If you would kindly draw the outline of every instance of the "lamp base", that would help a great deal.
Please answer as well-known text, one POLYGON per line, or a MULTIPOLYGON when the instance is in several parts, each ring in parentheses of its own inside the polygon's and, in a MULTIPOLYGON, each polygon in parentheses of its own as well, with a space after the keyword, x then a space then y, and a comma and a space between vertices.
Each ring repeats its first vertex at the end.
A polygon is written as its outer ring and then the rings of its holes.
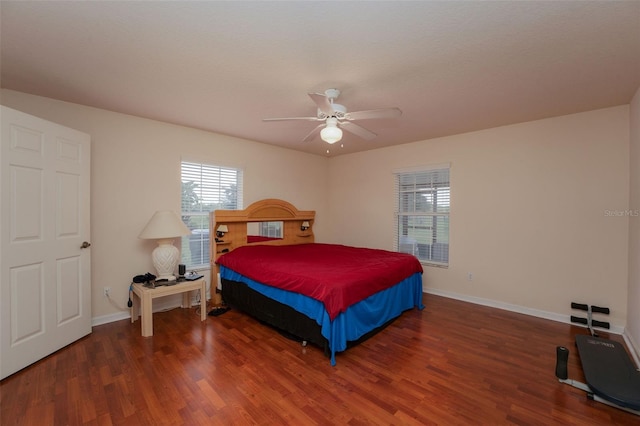
POLYGON ((174 239, 164 239, 158 241, 158 246, 153 250, 152 259, 154 266, 157 272, 157 276, 156 280, 176 281, 176 277, 173 274, 177 267, 180 257, 180 251, 172 244, 174 239))

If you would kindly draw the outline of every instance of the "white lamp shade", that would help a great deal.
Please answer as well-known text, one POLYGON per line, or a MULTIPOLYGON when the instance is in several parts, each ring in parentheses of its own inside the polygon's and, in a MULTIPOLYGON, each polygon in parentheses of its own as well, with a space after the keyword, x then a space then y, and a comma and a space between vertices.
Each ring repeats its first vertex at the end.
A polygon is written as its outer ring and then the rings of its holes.
POLYGON ((157 211, 152 217, 140 234, 138 238, 145 239, 158 239, 158 246, 154 250, 152 254, 152 260, 158 274, 157 279, 165 279, 171 281, 176 279, 173 274, 177 267, 180 257, 180 252, 173 244, 173 238, 191 234, 191 232, 178 215, 174 211, 167 210, 163 211, 157 211))
POLYGON ((227 225, 219 225, 217 229, 217 232, 225 233, 229 232, 228 227, 227 225))
POLYGON ((342 139, 343 134, 341 129, 337 125, 337 119, 332 117, 327 119, 327 125, 322 129, 320 133, 321 139, 330 144, 336 143, 342 139))
POLYGON ((145 239, 162 239, 173 238, 185 235, 190 235, 191 232, 178 215, 174 211, 168 210, 157 211, 152 217, 140 234, 138 238, 145 239))

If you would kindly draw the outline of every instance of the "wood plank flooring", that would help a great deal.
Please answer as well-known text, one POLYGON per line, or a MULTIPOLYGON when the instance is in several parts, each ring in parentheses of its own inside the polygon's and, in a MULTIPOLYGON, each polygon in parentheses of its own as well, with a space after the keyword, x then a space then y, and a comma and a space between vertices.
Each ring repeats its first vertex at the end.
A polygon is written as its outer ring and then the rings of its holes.
MULTIPOLYGON (((583 380, 573 335, 586 332, 582 328, 431 295, 424 295, 425 309, 408 311, 387 328, 364 343, 338 355, 334 368, 318 347, 303 347, 236 310, 200 323, 197 309, 178 309, 154 314, 154 337, 144 338, 140 336, 140 322, 120 321, 95 327, 92 334, 0 382, 1 425, 289 425, 475 425, 567 425, 640 424, 640 417, 587 399, 584 392, 558 382, 554 375, 556 345, 570 348, 569 377, 583 380)), ((611 337, 622 342, 620 335, 611 337)))

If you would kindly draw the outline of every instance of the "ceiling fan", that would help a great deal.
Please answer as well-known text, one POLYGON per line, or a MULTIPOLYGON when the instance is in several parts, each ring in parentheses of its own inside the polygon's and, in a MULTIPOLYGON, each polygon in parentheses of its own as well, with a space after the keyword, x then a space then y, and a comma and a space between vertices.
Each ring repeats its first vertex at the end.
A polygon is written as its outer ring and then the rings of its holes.
POLYGON ((342 139, 342 129, 369 141, 377 136, 375 133, 352 122, 357 120, 391 118, 395 118, 400 116, 403 112, 398 108, 387 108, 352 112, 348 112, 345 106, 335 103, 341 92, 337 89, 327 89, 324 94, 316 93, 310 93, 308 94, 317 107, 317 116, 311 117, 265 118, 264 122, 275 121, 300 120, 315 121, 323 122, 311 131, 303 140, 303 142, 312 141, 319 133, 322 140, 330 144, 336 143, 342 139))

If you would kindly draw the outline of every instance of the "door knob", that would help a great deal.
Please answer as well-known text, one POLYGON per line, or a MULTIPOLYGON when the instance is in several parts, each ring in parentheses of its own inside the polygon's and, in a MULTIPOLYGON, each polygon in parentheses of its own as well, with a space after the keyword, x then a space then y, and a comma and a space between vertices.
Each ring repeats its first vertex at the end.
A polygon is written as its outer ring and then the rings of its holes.
POLYGON ((83 249, 87 248, 91 246, 91 243, 90 243, 86 241, 84 241, 81 246, 80 248, 83 249))

